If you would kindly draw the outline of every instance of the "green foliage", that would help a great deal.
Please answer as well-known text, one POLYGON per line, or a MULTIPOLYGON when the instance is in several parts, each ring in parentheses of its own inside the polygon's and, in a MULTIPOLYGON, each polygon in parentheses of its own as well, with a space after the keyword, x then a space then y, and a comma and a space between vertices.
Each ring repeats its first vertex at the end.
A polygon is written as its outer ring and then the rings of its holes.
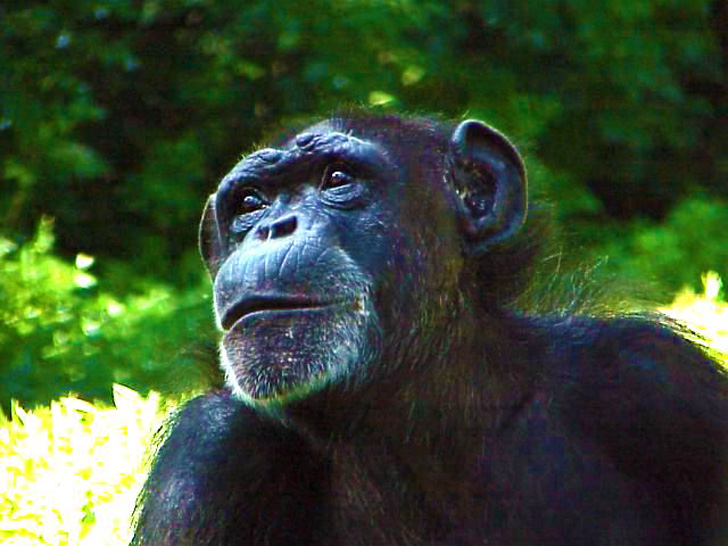
POLYGON ((31 240, 42 216, 54 217, 59 259, 33 242, 17 247, 4 243, 2 289, 13 296, 0 304, 9 321, 0 326, 0 397, 45 398, 71 388, 100 397, 112 379, 157 383, 167 362, 186 362, 176 354, 209 325, 194 242, 202 202, 238 157, 278 127, 353 104, 484 118, 512 137, 527 159, 534 194, 545 188, 555 204, 559 221, 578 246, 598 255, 611 254, 610 267, 674 290, 710 268, 726 274, 726 240, 721 231, 728 192, 728 49, 728 8, 713 0, 563 0, 553 3, 458 0, 245 1, 125 0, 82 2, 5 1, 0 10, 0 235, 11 241, 31 240), (79 286, 74 280, 91 273, 69 264, 78 254, 94 255, 96 286, 79 286))
POLYGON ((75 266, 51 255, 53 240, 50 221, 43 220, 33 241, 18 247, 6 239, 0 239, 0 348, 0 403, 7 408, 11 397, 26 402, 49 400, 73 390, 85 397, 109 400, 111 382, 124 382, 143 391, 152 387, 167 389, 168 361, 174 358, 179 381, 198 373, 185 349, 193 347, 189 339, 205 338, 209 312, 204 288, 184 293, 160 286, 149 286, 142 294, 131 294, 118 298, 99 289, 97 279, 87 271, 93 265, 93 257, 77 255, 75 266))
POLYGON ((663 219, 676 202, 697 188, 725 194, 728 129, 719 115, 728 105, 727 54, 717 46, 726 39, 728 16, 705 0, 679 2, 610 0, 606 2, 564 0, 556 5, 521 1, 389 2, 315 0, 304 4, 293 0, 207 3, 185 0, 118 2, 26 2, 5 7, 1 33, 0 138, 6 142, 0 153, 3 177, 0 207, 12 232, 30 234, 41 212, 56 217, 60 249, 71 256, 80 251, 130 260, 142 271, 179 283, 176 266, 194 237, 200 202, 236 157, 282 121, 323 113, 347 104, 388 104, 411 110, 482 116, 508 133, 550 173, 557 193, 568 195, 575 186, 580 199, 566 207, 565 219, 586 215, 595 223, 607 217, 663 219))
POLYGON ((660 280, 662 284, 676 289, 684 285, 699 287, 702 273, 712 267, 728 268, 728 247, 725 240, 725 229, 728 224, 728 203, 697 196, 679 203, 664 223, 642 222, 634 224, 626 230, 612 229, 605 245, 598 248, 597 252, 610 257, 610 267, 621 276, 641 279, 660 280))

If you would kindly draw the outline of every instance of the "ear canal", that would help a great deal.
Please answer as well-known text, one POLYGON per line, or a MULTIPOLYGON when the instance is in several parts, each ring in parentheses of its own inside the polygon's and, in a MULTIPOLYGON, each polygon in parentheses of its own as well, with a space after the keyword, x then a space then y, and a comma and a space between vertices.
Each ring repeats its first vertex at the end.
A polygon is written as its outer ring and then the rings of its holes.
POLYGON ((208 272, 213 280, 216 276, 219 268, 219 263, 222 253, 222 245, 218 227, 217 217, 215 203, 216 194, 212 194, 209 198, 205 206, 199 229, 199 246, 200 252, 208 272))
POLYGON ((524 223, 527 212, 527 183, 524 166, 520 156, 514 147, 503 135, 478 120, 466 120, 458 125, 451 138, 449 156, 451 181, 458 196, 458 207, 469 251, 478 253, 497 243, 504 241, 514 236, 524 223))

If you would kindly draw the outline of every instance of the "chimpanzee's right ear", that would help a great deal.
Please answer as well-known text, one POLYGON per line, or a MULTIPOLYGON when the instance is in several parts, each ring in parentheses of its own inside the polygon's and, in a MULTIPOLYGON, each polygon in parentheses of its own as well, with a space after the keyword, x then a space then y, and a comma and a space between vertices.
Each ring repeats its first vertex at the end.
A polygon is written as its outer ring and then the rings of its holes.
POLYGON ((222 241, 220 236, 216 210, 216 194, 212 194, 208 199, 204 210, 199 229, 199 244, 200 252, 208 272, 214 281, 219 268, 219 263, 223 253, 222 241))
POLYGON ((520 156, 513 145, 498 131, 477 120, 466 120, 459 124, 451 137, 449 153, 450 179, 458 198, 458 213, 465 238, 465 248, 469 254, 481 254, 496 243, 512 238, 520 229, 525 221, 527 213, 527 183, 524 165, 520 156))

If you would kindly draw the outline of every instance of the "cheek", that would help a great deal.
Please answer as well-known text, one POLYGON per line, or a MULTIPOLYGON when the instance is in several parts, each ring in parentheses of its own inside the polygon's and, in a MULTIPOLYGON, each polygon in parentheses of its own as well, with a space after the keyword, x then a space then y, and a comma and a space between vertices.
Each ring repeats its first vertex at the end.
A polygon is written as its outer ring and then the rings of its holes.
POLYGON ((397 332, 412 338, 445 327, 452 316, 452 309, 456 306, 464 263, 460 242, 453 217, 446 210, 440 215, 435 214, 432 218, 421 218, 416 229, 408 231, 405 224, 391 240, 390 256, 385 273, 379 276, 377 299, 377 308, 381 310, 382 323, 386 334, 397 332))

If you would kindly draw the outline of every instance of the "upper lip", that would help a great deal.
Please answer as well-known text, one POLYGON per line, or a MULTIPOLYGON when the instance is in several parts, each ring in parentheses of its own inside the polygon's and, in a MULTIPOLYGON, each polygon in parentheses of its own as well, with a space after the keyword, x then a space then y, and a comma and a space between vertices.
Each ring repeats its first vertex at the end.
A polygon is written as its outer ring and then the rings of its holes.
POLYGON ((300 297, 282 296, 269 297, 264 296, 260 297, 243 298, 232 305, 224 312, 221 322, 222 328, 228 331, 239 320, 246 315, 258 311, 273 310, 288 310, 320 308, 335 302, 325 301, 308 297, 304 298, 300 297))

